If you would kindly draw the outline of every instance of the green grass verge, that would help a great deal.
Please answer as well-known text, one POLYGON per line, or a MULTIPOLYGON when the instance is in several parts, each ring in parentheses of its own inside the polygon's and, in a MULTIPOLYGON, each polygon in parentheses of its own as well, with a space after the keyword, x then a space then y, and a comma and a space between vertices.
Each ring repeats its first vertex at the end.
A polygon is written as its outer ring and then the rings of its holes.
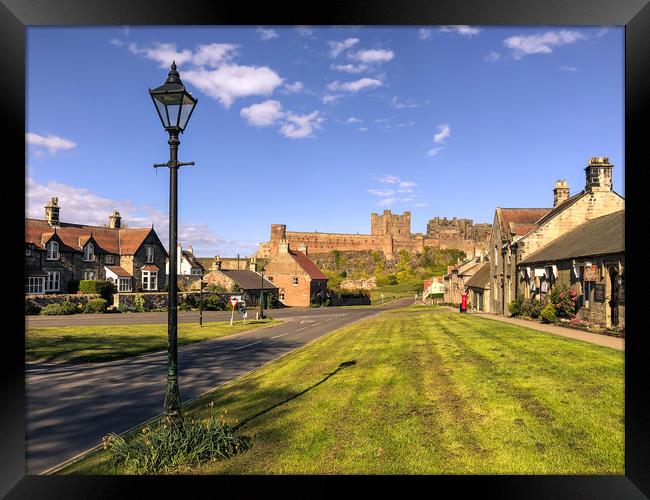
MULTIPOLYGON (((105 362, 167 349, 167 324, 136 324, 134 325, 110 325, 27 328, 25 339, 26 362, 57 363, 70 363, 105 362)), ((240 319, 232 326, 227 322, 205 322, 202 328, 198 324, 182 323, 178 324, 178 345, 181 346, 201 341, 212 339, 279 323, 277 320, 257 320, 247 321, 245 325, 240 319)))
MULTIPOLYGON (((624 352, 525 328, 470 316, 463 316, 438 308, 415 307, 384 312, 380 316, 347 326, 197 400, 185 409, 186 418, 206 418, 210 400, 233 424, 239 420, 241 434, 252 436, 252 449, 226 461, 207 464, 188 472, 199 474, 311 474, 624 474, 624 352)), ((106 452, 99 451, 67 467, 61 473, 122 474, 108 465, 106 452)))

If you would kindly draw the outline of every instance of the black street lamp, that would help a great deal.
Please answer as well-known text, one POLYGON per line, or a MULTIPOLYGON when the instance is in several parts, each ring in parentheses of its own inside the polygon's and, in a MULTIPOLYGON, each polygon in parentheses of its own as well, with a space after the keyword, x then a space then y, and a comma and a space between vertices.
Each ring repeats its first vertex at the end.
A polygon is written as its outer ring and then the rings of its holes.
POLYGON ((263 319, 264 318, 263 309, 263 305, 264 283, 264 273, 265 269, 262 265, 260 268, 261 281, 261 285, 259 302, 260 308, 259 319, 263 319))
POLYGON ((169 223, 169 266, 168 299, 168 342, 167 381, 164 405, 164 413, 167 419, 175 423, 182 422, 180 397, 178 383, 177 358, 177 233, 178 167, 186 165, 194 165, 194 162, 178 162, 179 134, 183 133, 196 104, 197 100, 184 88, 174 61, 165 83, 161 86, 149 91, 164 128, 169 133, 170 160, 166 163, 154 164, 154 167, 168 167, 170 172, 169 223))

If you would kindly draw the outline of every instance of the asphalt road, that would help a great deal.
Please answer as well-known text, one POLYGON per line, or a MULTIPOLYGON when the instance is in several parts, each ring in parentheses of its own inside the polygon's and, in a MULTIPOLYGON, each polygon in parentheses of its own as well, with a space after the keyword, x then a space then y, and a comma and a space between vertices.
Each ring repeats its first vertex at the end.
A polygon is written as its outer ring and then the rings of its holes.
MULTIPOLYGON (((26 371, 26 473, 37 474, 101 443, 102 436, 110 432, 121 433, 161 413, 166 379, 166 351, 111 362, 80 365, 29 365, 26 371)), ((336 307, 298 310, 292 309, 272 311, 273 317, 286 320, 281 325, 244 332, 224 338, 201 342, 179 348, 178 361, 180 393, 182 401, 187 401, 254 369, 334 330, 359 320, 373 316, 386 309, 404 306, 412 303, 412 298, 398 300, 381 308, 352 308, 336 307)), ((114 317, 129 316, 133 324, 139 315, 116 315, 114 317)), ((212 320, 223 320, 219 312, 214 312, 212 320)), ((164 312, 160 321, 167 322, 164 312)))

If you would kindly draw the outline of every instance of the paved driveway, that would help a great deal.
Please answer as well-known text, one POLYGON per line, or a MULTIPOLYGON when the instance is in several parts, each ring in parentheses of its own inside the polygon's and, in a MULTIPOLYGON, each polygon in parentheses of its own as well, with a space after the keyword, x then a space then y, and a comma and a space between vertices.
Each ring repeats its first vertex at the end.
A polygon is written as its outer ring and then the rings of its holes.
MULTIPOLYGON (((55 366, 31 365, 26 372, 27 431, 26 436, 26 469, 28 474, 39 473, 100 443, 102 436, 110 432, 121 433, 140 423, 156 416, 162 411, 166 377, 166 351, 112 362, 81 365, 55 366)), ((285 315, 286 322, 281 325, 245 332, 224 338, 201 342, 180 348, 178 357, 180 393, 183 401, 194 398, 211 389, 250 371, 338 328, 377 314, 386 309, 412 304, 411 298, 393 302, 383 308, 327 308, 296 310, 285 315)))

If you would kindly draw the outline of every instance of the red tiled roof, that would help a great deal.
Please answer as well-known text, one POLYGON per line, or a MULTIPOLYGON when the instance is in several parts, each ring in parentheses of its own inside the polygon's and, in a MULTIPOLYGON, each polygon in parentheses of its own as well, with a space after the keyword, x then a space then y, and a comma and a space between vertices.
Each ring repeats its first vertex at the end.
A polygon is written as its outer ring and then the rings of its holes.
POLYGON ((149 264, 142 267, 142 270, 151 271, 158 271, 161 269, 157 266, 152 264, 149 264))
MULTIPOLYGON (((517 230, 517 225, 521 225, 523 231, 524 225, 531 225, 528 230, 533 229, 537 221, 543 217, 553 209, 550 208, 499 208, 498 210, 502 234, 506 235, 510 234, 510 227, 512 223, 517 230)), ((526 234, 524 233, 520 233, 518 229, 515 234, 526 234)))
POLYGON ((126 228, 116 229, 104 227, 65 223, 54 229, 44 220, 25 218, 25 242, 34 244, 39 248, 44 248, 45 244, 55 233, 68 249, 80 251, 91 236, 99 248, 94 249, 97 254, 103 252, 124 255, 131 255, 136 252, 153 229, 149 228, 126 228))
POLYGON ((119 277, 132 277, 132 275, 126 271, 126 270, 119 266, 105 266, 106 268, 115 274, 119 277))
POLYGON ((328 280, 328 277, 322 273, 322 272, 310 258, 302 252, 293 250, 289 250, 289 253, 298 264, 312 279, 323 280, 328 280))

